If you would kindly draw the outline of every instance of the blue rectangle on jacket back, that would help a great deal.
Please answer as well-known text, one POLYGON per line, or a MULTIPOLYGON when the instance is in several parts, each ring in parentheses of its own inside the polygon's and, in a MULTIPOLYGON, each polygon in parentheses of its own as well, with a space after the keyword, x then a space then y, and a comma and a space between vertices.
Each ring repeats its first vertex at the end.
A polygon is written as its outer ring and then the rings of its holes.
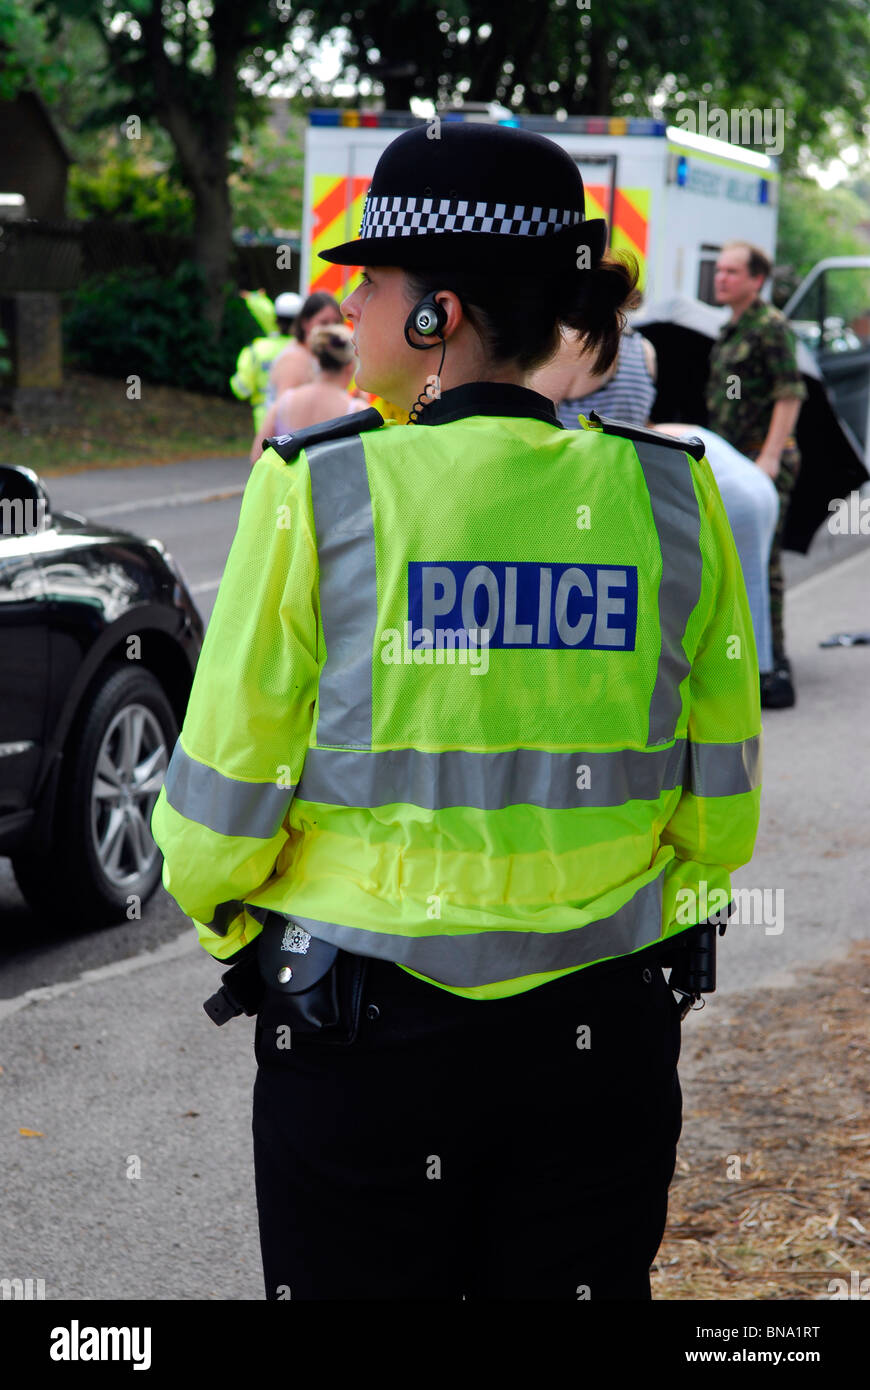
POLYGON ((638 589, 637 567, 626 565, 575 564, 527 562, 417 561, 408 562, 408 614, 412 647, 451 645, 445 634, 488 629, 490 648, 567 648, 616 651, 634 651, 636 634, 638 589))

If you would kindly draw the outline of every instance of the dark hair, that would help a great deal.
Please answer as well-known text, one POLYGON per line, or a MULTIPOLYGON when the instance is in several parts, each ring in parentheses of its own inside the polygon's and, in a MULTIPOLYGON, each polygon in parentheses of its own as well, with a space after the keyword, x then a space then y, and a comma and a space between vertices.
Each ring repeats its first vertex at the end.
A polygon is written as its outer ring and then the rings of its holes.
POLYGON ((515 362, 523 371, 532 372, 552 358, 559 349, 561 324, 573 329, 582 337, 577 351, 595 353, 591 369, 597 374, 605 372, 615 359, 626 320, 624 311, 636 306, 639 269, 636 258, 629 253, 605 254, 596 270, 574 272, 569 285, 565 273, 506 276, 476 271, 405 270, 406 289, 413 304, 426 294, 444 289, 456 293, 491 362, 515 362))
POLYGON ((754 277, 761 276, 766 280, 772 271, 772 263, 763 250, 752 243, 739 239, 734 239, 726 242, 721 249, 726 250, 736 248, 744 248, 747 252, 747 266, 750 276, 754 277))
POLYGON ((334 307, 341 321, 340 305, 333 295, 324 291, 318 291, 308 296, 303 304, 295 321, 295 335, 300 344, 305 342, 305 327, 312 318, 323 309, 327 307, 334 307))

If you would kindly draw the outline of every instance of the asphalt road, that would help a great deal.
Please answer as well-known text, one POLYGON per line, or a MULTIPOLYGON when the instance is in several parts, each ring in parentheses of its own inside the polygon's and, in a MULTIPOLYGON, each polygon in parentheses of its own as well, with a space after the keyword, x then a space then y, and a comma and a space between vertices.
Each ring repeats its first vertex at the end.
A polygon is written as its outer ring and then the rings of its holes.
MULTIPOLYGON (((7 862, 0 860, 0 913, 4 928, 0 957, 0 1277, 44 1278, 49 1299, 261 1299, 262 1294, 250 1141, 250 1093, 254 1077, 251 1019, 216 1029, 199 1007, 218 982, 220 968, 198 948, 190 925, 161 887, 139 921, 96 933, 84 922, 61 921, 39 929, 16 890, 7 862)), ((870 537, 820 534, 807 557, 787 555, 787 632, 798 692, 796 709, 766 713, 762 826, 753 862, 734 875, 734 888, 768 889, 767 916, 730 926, 719 951, 719 991, 706 1006, 726 1012, 734 991, 787 984, 808 964, 823 962, 870 933, 861 905, 870 859, 870 812, 865 786, 870 727, 870 647, 820 649, 819 641, 836 631, 870 628, 870 537)), ((248 467, 246 461, 220 459, 133 470, 96 471, 48 481, 51 502, 161 539, 179 560, 207 619, 233 533, 248 467)), ((775 1009, 775 993, 762 993, 759 1005, 775 1009)))

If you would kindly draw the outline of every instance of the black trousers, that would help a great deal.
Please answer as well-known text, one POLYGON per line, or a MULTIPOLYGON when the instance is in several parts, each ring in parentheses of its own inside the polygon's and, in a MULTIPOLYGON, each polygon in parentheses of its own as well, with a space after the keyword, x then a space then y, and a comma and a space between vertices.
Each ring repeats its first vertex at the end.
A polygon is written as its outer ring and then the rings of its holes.
POLYGON ((677 1068, 680 1045, 679 1011, 659 965, 637 957, 578 972, 506 1000, 465 1000, 410 976, 392 963, 370 960, 358 1038, 343 1048, 293 1034, 290 1050, 275 1048, 282 1005, 271 1003, 258 1015, 253 1116, 254 1162, 266 1299, 438 1300, 447 1299, 649 1300, 649 1271, 663 1234, 683 1110, 677 1068))

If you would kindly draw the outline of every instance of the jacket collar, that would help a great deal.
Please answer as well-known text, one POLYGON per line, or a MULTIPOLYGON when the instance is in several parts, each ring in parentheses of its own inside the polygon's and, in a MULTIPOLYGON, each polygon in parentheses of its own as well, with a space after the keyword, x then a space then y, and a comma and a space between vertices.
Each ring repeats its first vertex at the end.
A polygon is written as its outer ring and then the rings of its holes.
POLYGON ((725 336, 729 336, 746 324, 754 321, 767 306, 758 295, 747 307, 735 322, 730 318, 723 323, 721 332, 725 336))
POLYGON ((418 424, 433 425, 450 422, 476 415, 509 416, 539 419, 557 428, 564 428, 556 415, 554 402, 538 392, 509 383, 483 381, 466 383, 442 392, 441 396, 427 404, 421 413, 418 424))

